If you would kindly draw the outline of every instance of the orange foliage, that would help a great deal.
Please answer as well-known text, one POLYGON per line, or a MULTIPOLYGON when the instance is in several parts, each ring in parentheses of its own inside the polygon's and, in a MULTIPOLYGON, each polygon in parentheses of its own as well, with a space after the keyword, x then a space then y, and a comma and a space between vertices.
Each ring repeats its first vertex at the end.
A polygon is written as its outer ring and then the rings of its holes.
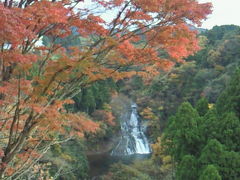
MULTIPOLYGON (((160 69, 168 70, 177 62, 182 62, 184 58, 198 50, 196 32, 190 30, 190 24, 200 25, 202 20, 211 12, 209 3, 200 4, 197 0, 135 0, 131 1, 117 0, 92 0, 102 10, 117 12, 110 21, 105 22, 99 15, 97 11, 86 8, 76 8, 78 3, 85 3, 81 1, 62 0, 58 1, 52 0, 29 1, 5 0, 4 3, 0 0, 0 120, 0 135, 6 137, 1 143, 4 153, 0 152, 1 157, 0 177, 10 175, 16 171, 23 161, 16 161, 16 154, 24 156, 23 149, 37 149, 39 143, 51 142, 61 134, 65 134, 68 129, 72 130, 68 135, 77 135, 82 137, 85 131, 94 132, 100 126, 85 115, 67 113, 64 109, 64 104, 73 103, 69 99, 82 88, 98 80, 109 78, 117 80, 137 74, 149 78, 157 74, 160 69), (72 32, 74 26, 85 42, 77 47, 65 48, 56 43, 57 39, 69 36, 72 32), (38 44, 43 36, 50 36, 50 44, 46 47, 38 44), (170 58, 162 58, 161 52, 167 53, 170 58), (12 170, 9 164, 19 164, 12 170)), ((114 118, 110 112, 102 111, 98 112, 108 124, 113 125, 114 118)), ((31 157, 26 155, 25 157, 29 159, 31 157)))
POLYGON ((153 113, 151 108, 147 107, 148 108, 144 108, 140 114, 142 115, 144 119, 149 119, 147 120, 155 119, 156 118, 154 114, 155 113, 153 113))
POLYGON ((113 112, 111 112, 104 110, 97 110, 92 113, 93 118, 97 119, 96 120, 105 122, 110 125, 112 126, 115 125, 114 118, 115 120, 115 118, 112 113, 113 112))

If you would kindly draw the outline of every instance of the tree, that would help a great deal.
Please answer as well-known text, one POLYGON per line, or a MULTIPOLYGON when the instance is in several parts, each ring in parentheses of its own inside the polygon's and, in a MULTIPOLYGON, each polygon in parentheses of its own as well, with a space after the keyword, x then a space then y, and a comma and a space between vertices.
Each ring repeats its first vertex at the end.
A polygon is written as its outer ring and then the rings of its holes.
POLYGON ((232 151, 225 151, 226 147, 223 145, 218 141, 214 139, 211 139, 206 146, 202 150, 200 158, 199 157, 200 166, 204 166, 208 164, 214 165, 217 169, 222 178, 227 180, 228 179, 238 179, 240 176, 240 171, 238 167, 239 167, 240 163, 240 157, 239 153, 232 151))
POLYGON ((215 180, 220 180, 222 179, 218 172, 218 171, 214 165, 207 165, 200 176, 199 180, 210 180, 208 179, 215 180))
POLYGON ((207 37, 209 40, 209 44, 212 45, 216 45, 219 41, 219 40, 223 39, 224 36, 226 36, 226 33, 233 33, 239 31, 239 27, 234 25, 224 25, 220 26, 215 26, 209 31, 205 33, 204 33, 207 37))
POLYGON ((179 165, 176 173, 176 178, 179 180, 192 180, 197 179, 197 161, 195 157, 191 155, 185 155, 182 159, 182 160, 179 165))
POLYGON ((220 125, 219 118, 218 116, 215 108, 211 109, 210 109, 204 116, 199 123, 199 128, 202 139, 202 146, 205 146, 209 139, 219 139, 220 135, 221 137, 220 129, 219 131, 220 125))
POLYGON ((88 176, 87 172, 89 170, 87 157, 85 153, 85 147, 81 141, 74 139, 73 139, 61 144, 56 144, 52 146, 51 147, 51 151, 48 151, 42 160, 48 166, 44 170, 43 168, 39 171, 47 171, 39 177, 37 178, 41 178, 45 177, 43 175, 47 174, 46 172, 49 172, 50 177, 54 177, 56 179, 72 180, 79 179, 86 179, 88 176))
POLYGON ((177 112, 175 116, 171 117, 169 120, 169 125, 166 129, 164 134, 165 144, 167 148, 167 150, 174 159, 178 162, 180 162, 185 155, 194 155, 198 154, 200 138, 199 135, 198 122, 200 117, 199 116, 197 111, 192 107, 190 103, 186 102, 179 107, 177 112))
POLYGON ((202 164, 212 164, 217 166, 215 167, 218 167, 218 163, 219 159, 224 152, 224 147, 220 142, 215 139, 210 139, 206 145, 203 149, 201 153, 201 155, 199 159, 202 164))
POLYGON ((200 116, 204 116, 207 112, 209 108, 208 107, 208 103, 207 99, 203 98, 202 98, 198 100, 196 106, 196 108, 200 116))
POLYGON ((223 144, 230 150, 232 150, 238 152, 239 152, 240 148, 240 140, 236 137, 239 137, 240 133, 240 121, 238 117, 232 112, 228 112, 230 113, 225 113, 224 117, 220 119, 219 126, 218 124, 219 130, 218 134, 219 134, 218 140, 223 144))
POLYGON ((239 94, 240 90, 240 83, 239 85, 240 77, 240 71, 238 68, 236 72, 233 76, 228 86, 227 87, 218 99, 216 104, 216 108, 217 108, 219 114, 223 114, 225 113, 232 112, 236 113, 236 114, 239 119, 240 115, 240 98, 239 94))
POLYGON ((211 12, 209 3, 200 4, 198 1, 180 0, 161 1, 129 0, 94 0, 92 8, 75 8, 79 3, 84 5, 82 0, 78 1, 64 0, 60 1, 6 0, 4 2, 0 1, 0 48, 0 91, 1 137, 5 140, 1 141, 1 155, 0 178, 18 178, 34 165, 51 144, 57 143, 61 134, 79 135, 83 136, 83 131, 95 131, 98 125, 81 114, 73 114, 65 112, 63 105, 67 103, 73 103, 69 99, 91 83, 111 77, 116 80, 136 74, 146 76, 156 73, 158 68, 169 69, 177 62, 181 62, 183 58, 195 52, 199 49, 197 44, 196 33, 189 28, 188 24, 195 24, 200 25, 202 20, 211 12), (78 46, 65 46, 59 40, 67 37, 74 32, 82 40, 82 44, 78 46), (112 10, 116 13, 110 21, 105 21, 100 17, 96 8, 101 9, 102 12, 108 12, 112 10), (44 37, 50 37, 47 46, 39 45, 39 41, 44 37), (168 53, 168 59, 159 57, 159 49, 163 50, 168 53), (135 45, 136 42, 142 42, 135 45))

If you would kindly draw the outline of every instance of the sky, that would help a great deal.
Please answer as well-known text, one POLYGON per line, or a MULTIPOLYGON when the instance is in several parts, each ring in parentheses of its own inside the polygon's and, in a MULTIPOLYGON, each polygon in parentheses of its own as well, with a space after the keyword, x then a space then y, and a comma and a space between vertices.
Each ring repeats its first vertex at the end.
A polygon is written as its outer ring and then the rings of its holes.
POLYGON ((218 25, 224 25, 231 24, 240 25, 240 0, 199 0, 199 2, 212 2, 213 6, 213 13, 207 17, 209 18, 204 22, 203 23, 202 27, 204 28, 211 29, 213 26, 218 25))
MULTIPOLYGON (((213 26, 218 25, 227 25, 232 24, 239 25, 240 27, 240 0, 197 0, 200 2, 211 2, 213 5, 213 13, 207 17, 209 18, 203 22, 202 27, 202 28, 211 29, 213 26)), ((87 6, 91 5, 91 0, 85 0, 84 3, 85 7, 87 4, 87 6)), ((110 17, 106 17, 107 19, 110 17)), ((109 15, 110 14, 106 15, 109 16, 109 15)))

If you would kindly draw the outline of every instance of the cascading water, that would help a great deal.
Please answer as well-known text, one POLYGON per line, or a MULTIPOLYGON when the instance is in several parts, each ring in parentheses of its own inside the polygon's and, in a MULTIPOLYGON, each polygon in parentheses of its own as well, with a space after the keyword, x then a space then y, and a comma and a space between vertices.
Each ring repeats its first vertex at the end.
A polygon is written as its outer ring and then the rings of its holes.
POLYGON ((138 119, 139 119, 137 113, 137 105, 132 103, 131 108, 131 112, 126 113, 122 114, 121 119, 121 138, 116 146, 111 153, 111 155, 115 156, 124 155, 143 154, 147 154, 151 153, 151 149, 149 145, 148 141, 143 131, 143 127, 140 123, 138 119))
POLYGON ((90 167, 90 177, 94 178, 107 172, 112 164, 120 161, 121 163, 128 164, 132 162, 137 159, 139 160, 149 158, 149 154, 151 153, 151 149, 149 145, 148 141, 144 133, 145 126, 139 120, 137 112, 137 104, 132 104, 131 106, 130 100, 121 96, 121 98, 117 98, 112 101, 113 107, 115 107, 115 111, 118 116, 120 120, 121 130, 119 138, 113 137, 116 143, 111 153, 107 152, 103 153, 97 153, 93 155, 88 155, 88 159, 90 167))

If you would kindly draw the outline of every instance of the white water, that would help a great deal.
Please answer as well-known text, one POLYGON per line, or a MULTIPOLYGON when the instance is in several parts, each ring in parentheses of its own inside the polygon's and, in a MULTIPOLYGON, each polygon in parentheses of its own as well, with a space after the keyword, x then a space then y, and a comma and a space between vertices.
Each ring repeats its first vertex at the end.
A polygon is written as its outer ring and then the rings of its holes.
POLYGON ((111 154, 114 155, 124 155, 143 154, 147 154, 151 153, 151 150, 147 139, 143 131, 143 127, 140 124, 138 118, 137 112, 137 108, 136 104, 132 104, 130 118, 128 113, 123 114, 121 122, 121 138, 119 142, 112 152, 111 154))

